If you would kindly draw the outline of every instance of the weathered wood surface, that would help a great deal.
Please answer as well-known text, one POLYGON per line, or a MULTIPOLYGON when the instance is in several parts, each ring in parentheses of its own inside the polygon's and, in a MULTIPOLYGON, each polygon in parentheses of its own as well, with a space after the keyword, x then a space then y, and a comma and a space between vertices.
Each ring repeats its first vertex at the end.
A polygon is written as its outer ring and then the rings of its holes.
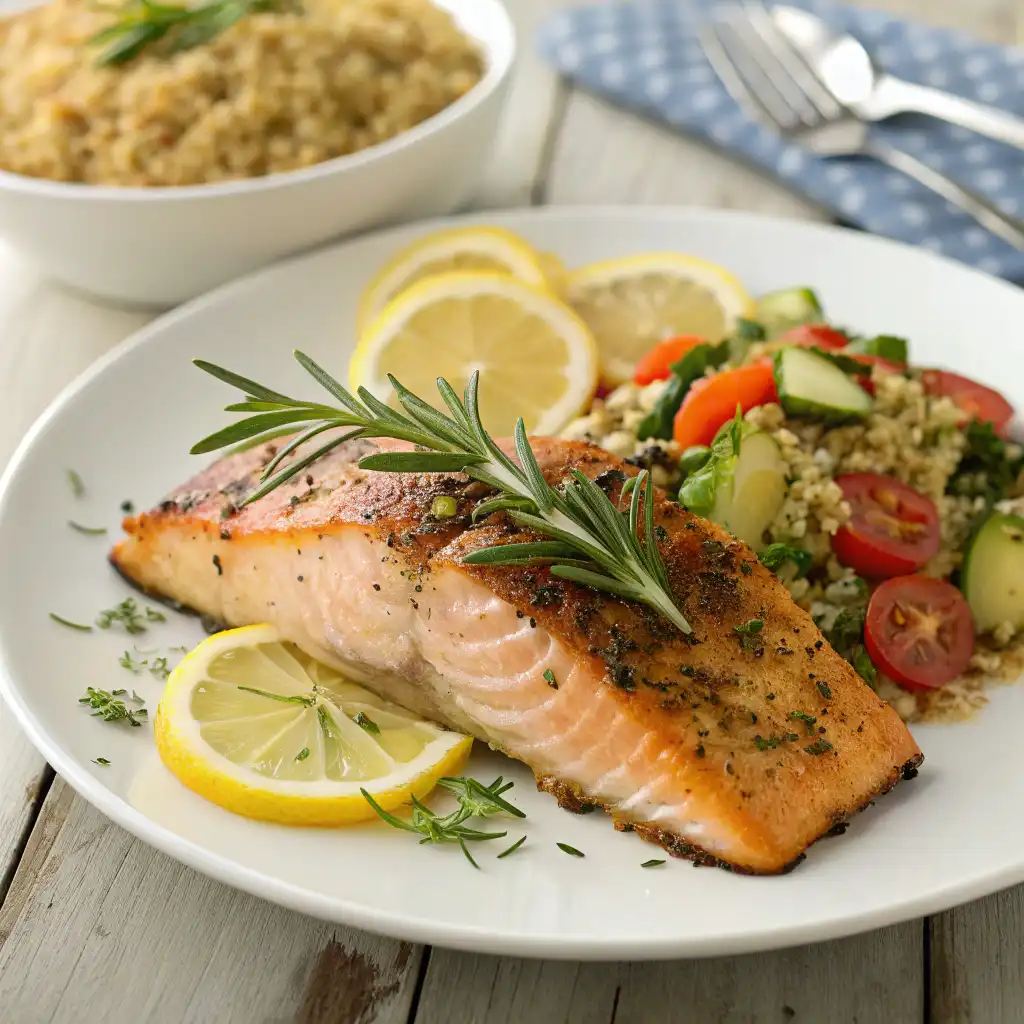
MULTIPOLYGON (((688 963, 636 965, 553 963, 429 950, 320 923, 226 888, 156 853, 104 819, 53 776, 0 704, 0 1023, 135 1024, 140 1021, 242 1024, 387 1024, 414 1019, 419 1024, 594 1024, 851 1022, 897 1024, 930 1020, 938 1024, 1024 1022, 1024 887, 935 917, 832 943, 771 954, 688 963)), ((777 184, 698 144, 627 115, 561 84, 530 52, 530 39, 542 16, 566 0, 509 0, 524 55, 494 163, 476 205, 494 207, 540 203, 679 203, 755 210, 819 220, 826 215, 777 184)), ((9 456, 32 419, 68 380, 147 318, 98 306, 45 281, 12 253, 0 246, 0 374, 5 400, 0 407, 0 463, 9 456)), ((1024 0, 877 0, 876 6, 969 30, 990 40, 1024 42, 1024 0)))

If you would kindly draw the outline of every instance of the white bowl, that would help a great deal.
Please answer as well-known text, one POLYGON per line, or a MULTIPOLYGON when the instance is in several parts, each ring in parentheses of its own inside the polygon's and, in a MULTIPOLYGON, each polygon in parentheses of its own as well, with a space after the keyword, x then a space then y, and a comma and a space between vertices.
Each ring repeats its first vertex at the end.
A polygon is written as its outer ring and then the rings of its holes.
POLYGON ((482 80, 466 95, 427 121, 375 147, 301 170, 225 183, 182 187, 126 188, 55 182, 0 171, 0 234, 54 278, 105 300, 140 306, 171 306, 282 257, 371 226, 450 212, 471 196, 486 168, 514 61, 516 33, 500 0, 433 0, 452 13, 460 27, 480 45, 487 66, 482 80))

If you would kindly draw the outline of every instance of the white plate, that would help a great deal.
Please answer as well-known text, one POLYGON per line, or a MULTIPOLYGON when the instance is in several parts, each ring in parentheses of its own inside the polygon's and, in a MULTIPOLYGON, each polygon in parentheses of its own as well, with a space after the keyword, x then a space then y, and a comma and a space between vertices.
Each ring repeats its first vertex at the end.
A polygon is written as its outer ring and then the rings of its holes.
MULTIPOLYGON (((657 870, 639 866, 658 851, 635 836, 617 833, 602 815, 572 816, 533 789, 528 772, 493 754, 474 755, 473 774, 504 773, 518 782, 513 795, 529 814, 527 846, 500 863, 485 854, 476 873, 456 848, 425 848, 381 825, 338 831, 286 829, 236 818, 190 794, 165 772, 154 754, 150 731, 102 723, 75 702, 86 686, 135 686, 154 708, 160 685, 147 676, 131 677, 116 664, 124 636, 74 633, 48 621, 50 610, 81 621, 129 593, 104 562, 107 540, 80 536, 66 527, 68 517, 116 530, 122 499, 147 507, 197 469, 188 446, 223 421, 230 390, 192 368, 188 359, 198 355, 301 394, 314 389, 289 357, 297 344, 344 378, 357 296, 372 269, 426 226, 413 226, 313 254, 236 282, 157 321, 97 365, 58 399, 25 439, 0 484, 0 690, 39 749, 80 794, 144 841, 217 879, 306 913, 413 940, 493 953, 599 959, 717 955, 830 938, 940 910, 1024 879, 1024 777, 1018 758, 1024 714, 1024 687, 1000 689, 974 722, 915 730, 927 758, 920 776, 859 816, 844 837, 821 842, 794 873, 781 878, 746 878, 673 860, 657 870), (68 492, 64 467, 77 469, 89 492, 78 502, 68 492), (557 840, 586 852, 584 861, 560 853, 557 840)), ((862 330, 909 336, 916 362, 945 364, 999 386, 1024 407, 1024 351, 1013 341, 1013 326, 1024 322, 1024 294, 1008 285, 923 252, 837 229, 734 214, 663 209, 556 209, 487 215, 573 264, 650 249, 697 253, 732 268, 755 293, 804 282, 817 287, 833 320, 862 330)), ((182 617, 151 630, 140 645, 194 643, 202 636, 196 622, 182 617)))

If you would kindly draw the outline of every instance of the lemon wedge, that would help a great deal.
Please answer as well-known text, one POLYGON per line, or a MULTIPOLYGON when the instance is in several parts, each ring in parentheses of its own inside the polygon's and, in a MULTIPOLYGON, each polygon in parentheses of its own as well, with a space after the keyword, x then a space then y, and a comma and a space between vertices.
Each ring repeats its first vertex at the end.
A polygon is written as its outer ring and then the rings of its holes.
POLYGON ((629 380, 639 359, 656 344, 675 335, 691 334, 716 343, 733 332, 738 318, 752 315, 754 301, 734 276, 719 266, 696 257, 671 253, 652 253, 591 264, 568 274, 563 292, 595 336, 600 355, 602 381, 613 386, 629 380))
POLYGON ((389 304, 362 337, 349 367, 352 389, 362 386, 384 401, 393 398, 388 373, 422 398, 444 410, 434 382, 440 375, 460 391, 474 370, 480 369, 480 409, 484 425, 494 436, 511 436, 517 417, 522 416, 529 433, 554 435, 589 405, 596 389, 598 362, 594 340, 587 326, 569 307, 547 291, 507 275, 481 272, 454 272, 423 279, 389 304))
POLYGON ((156 747, 165 765, 191 790, 225 809, 251 818, 291 825, 335 826, 373 818, 376 814, 359 791, 364 788, 387 810, 431 791, 440 777, 457 774, 467 760, 473 740, 445 730, 381 699, 282 640, 276 628, 266 624, 234 629, 209 637, 188 654, 170 675, 154 721, 156 747))
POLYGON ((357 312, 357 330, 360 335, 380 313, 389 302, 420 280, 438 274, 457 271, 482 271, 507 274, 539 287, 548 287, 549 273, 560 279, 562 267, 547 256, 536 253, 528 243, 506 229, 487 226, 471 226, 435 232, 411 244, 393 256, 375 276, 362 295, 357 312))

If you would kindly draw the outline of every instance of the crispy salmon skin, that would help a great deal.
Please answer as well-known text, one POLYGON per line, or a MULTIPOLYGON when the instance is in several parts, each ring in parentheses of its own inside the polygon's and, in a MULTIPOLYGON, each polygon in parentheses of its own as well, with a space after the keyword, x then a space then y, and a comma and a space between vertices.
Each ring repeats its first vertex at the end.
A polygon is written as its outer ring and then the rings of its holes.
MULTIPOLYGON (((385 474, 360 470, 356 460, 374 449, 369 442, 351 442, 315 464, 310 471, 239 512, 234 505, 253 489, 274 450, 271 444, 220 460, 151 511, 125 520, 126 536, 110 554, 115 567, 139 588, 232 626, 268 621, 308 653, 334 665, 388 698, 452 728, 462 730, 526 763, 565 807, 605 807, 620 828, 633 829, 678 855, 751 873, 779 873, 797 863, 806 847, 914 771, 923 756, 899 716, 830 648, 813 622, 747 546, 658 494, 655 527, 674 595, 694 632, 686 636, 647 608, 555 578, 546 568, 467 565, 462 558, 477 548, 531 538, 501 512, 473 525, 471 511, 490 491, 458 474, 385 474), (458 514, 438 519, 431 514, 434 498, 454 497, 458 514)), ((533 444, 541 467, 552 486, 577 467, 616 500, 632 467, 590 445, 538 438, 533 444)))

